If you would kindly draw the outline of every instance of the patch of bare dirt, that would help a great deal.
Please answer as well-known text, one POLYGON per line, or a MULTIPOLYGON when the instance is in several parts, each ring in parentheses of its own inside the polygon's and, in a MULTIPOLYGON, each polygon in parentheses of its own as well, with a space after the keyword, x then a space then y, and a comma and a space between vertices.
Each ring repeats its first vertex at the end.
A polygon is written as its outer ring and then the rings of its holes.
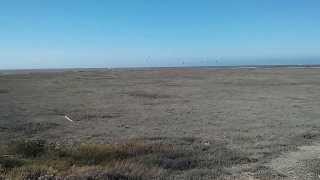
POLYGON ((300 146, 297 151, 287 153, 280 156, 280 157, 275 159, 271 161, 270 166, 273 169, 283 174, 287 177, 286 179, 310 180, 319 179, 318 174, 317 174, 313 171, 312 167, 310 167, 308 162, 320 159, 320 143, 316 143, 316 144, 305 146, 300 146))

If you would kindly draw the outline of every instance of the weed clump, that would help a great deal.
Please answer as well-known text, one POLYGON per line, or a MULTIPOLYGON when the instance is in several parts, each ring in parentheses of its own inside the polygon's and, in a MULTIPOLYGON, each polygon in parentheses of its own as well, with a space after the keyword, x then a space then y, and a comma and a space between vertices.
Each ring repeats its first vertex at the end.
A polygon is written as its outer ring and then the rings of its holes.
POLYGON ((9 92, 9 90, 5 89, 0 89, 0 94, 8 94, 9 92))
POLYGON ((19 180, 28 180, 45 179, 49 179, 45 177, 53 177, 53 174, 57 173, 51 168, 50 167, 39 164, 33 164, 33 165, 18 167, 19 168, 14 168, 6 174, 6 177, 8 177, 8 179, 19 180))
POLYGON ((150 93, 152 92, 139 91, 132 91, 134 92, 129 92, 128 94, 133 97, 141 98, 154 99, 169 98, 172 96, 166 94, 150 93))
POLYGON ((22 164, 23 166, 25 162, 24 161, 20 159, 15 157, 3 156, 1 157, 0 158, 0 168, 3 169, 9 169, 22 166, 22 164))
POLYGON ((19 155, 27 158, 30 157, 34 158, 44 154, 46 150, 46 142, 43 140, 22 140, 11 143, 9 146, 9 152, 15 155, 19 155))

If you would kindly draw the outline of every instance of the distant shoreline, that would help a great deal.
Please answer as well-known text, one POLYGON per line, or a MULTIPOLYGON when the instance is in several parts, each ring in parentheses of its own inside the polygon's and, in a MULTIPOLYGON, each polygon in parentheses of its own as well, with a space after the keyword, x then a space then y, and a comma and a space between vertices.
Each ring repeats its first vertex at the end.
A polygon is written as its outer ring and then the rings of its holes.
POLYGON ((316 64, 314 65, 242 65, 236 66, 238 65, 226 66, 175 66, 169 67, 171 66, 165 67, 135 67, 103 68, 63 68, 41 69, 0 69, 0 75, 24 74, 41 73, 53 73, 68 72, 73 71, 77 72, 81 71, 112 70, 146 70, 167 69, 211 69, 215 70, 232 69, 236 70, 237 69, 274 69, 278 68, 291 69, 306 69, 311 68, 320 69, 320 64, 316 64))

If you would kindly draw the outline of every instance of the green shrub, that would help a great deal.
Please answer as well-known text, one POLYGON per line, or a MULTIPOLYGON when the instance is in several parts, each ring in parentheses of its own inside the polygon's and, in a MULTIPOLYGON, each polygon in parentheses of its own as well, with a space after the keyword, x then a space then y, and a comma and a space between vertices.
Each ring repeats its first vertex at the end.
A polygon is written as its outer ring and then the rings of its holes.
POLYGON ((1 157, 0 158, 0 167, 4 169, 9 169, 22 166, 23 164, 24 166, 24 161, 14 157, 7 157, 3 156, 1 157))
POLYGON ((192 153, 188 152, 184 152, 177 150, 173 151, 172 151, 153 153, 148 155, 143 158, 143 161, 150 166, 156 166, 169 170, 184 170, 191 169, 197 166, 198 164, 197 160, 193 155, 192 153))
POLYGON ((19 155, 25 157, 37 157, 45 153, 46 149, 46 142, 43 140, 20 140, 22 141, 17 141, 10 144, 8 150, 9 148, 9 153, 11 153, 15 155, 19 155))
POLYGON ((5 89, 0 89, 0 94, 5 94, 9 93, 9 90, 5 89))
POLYGON ((84 144, 70 151, 69 150, 70 156, 74 162, 82 164, 89 165, 99 164, 107 161, 120 160, 142 156, 149 154, 158 153, 173 152, 171 146, 165 145, 161 145, 157 144, 149 145, 141 143, 128 143, 124 144, 117 145, 107 144, 102 145, 100 144, 84 144))
POLYGON ((118 157, 119 155, 115 148, 113 146, 105 145, 100 145, 84 144, 75 149, 70 151, 70 156, 75 163, 89 165, 93 165, 101 163, 105 161, 114 159, 118 157))

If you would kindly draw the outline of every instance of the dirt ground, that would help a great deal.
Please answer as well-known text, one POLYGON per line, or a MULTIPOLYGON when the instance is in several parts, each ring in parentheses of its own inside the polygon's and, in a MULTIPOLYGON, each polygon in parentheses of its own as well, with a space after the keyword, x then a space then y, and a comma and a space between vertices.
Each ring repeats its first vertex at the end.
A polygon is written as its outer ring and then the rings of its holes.
POLYGON ((221 70, 207 69, 185 68, 182 69, 116 70, 99 70, 20 74, 0 75, 0 143, 4 144, 20 138, 39 138, 54 142, 69 143, 91 142, 98 143, 116 143, 134 138, 150 140, 154 138, 172 138, 176 139, 191 138, 197 138, 198 142, 209 146, 218 142, 232 151, 244 153, 251 160, 243 163, 228 167, 225 178, 236 179, 319 179, 317 163, 308 164, 320 158, 320 149, 318 144, 320 139, 320 69, 288 69, 284 68, 266 69, 227 69, 221 70), (72 121, 67 120, 65 116, 69 117, 72 121))

